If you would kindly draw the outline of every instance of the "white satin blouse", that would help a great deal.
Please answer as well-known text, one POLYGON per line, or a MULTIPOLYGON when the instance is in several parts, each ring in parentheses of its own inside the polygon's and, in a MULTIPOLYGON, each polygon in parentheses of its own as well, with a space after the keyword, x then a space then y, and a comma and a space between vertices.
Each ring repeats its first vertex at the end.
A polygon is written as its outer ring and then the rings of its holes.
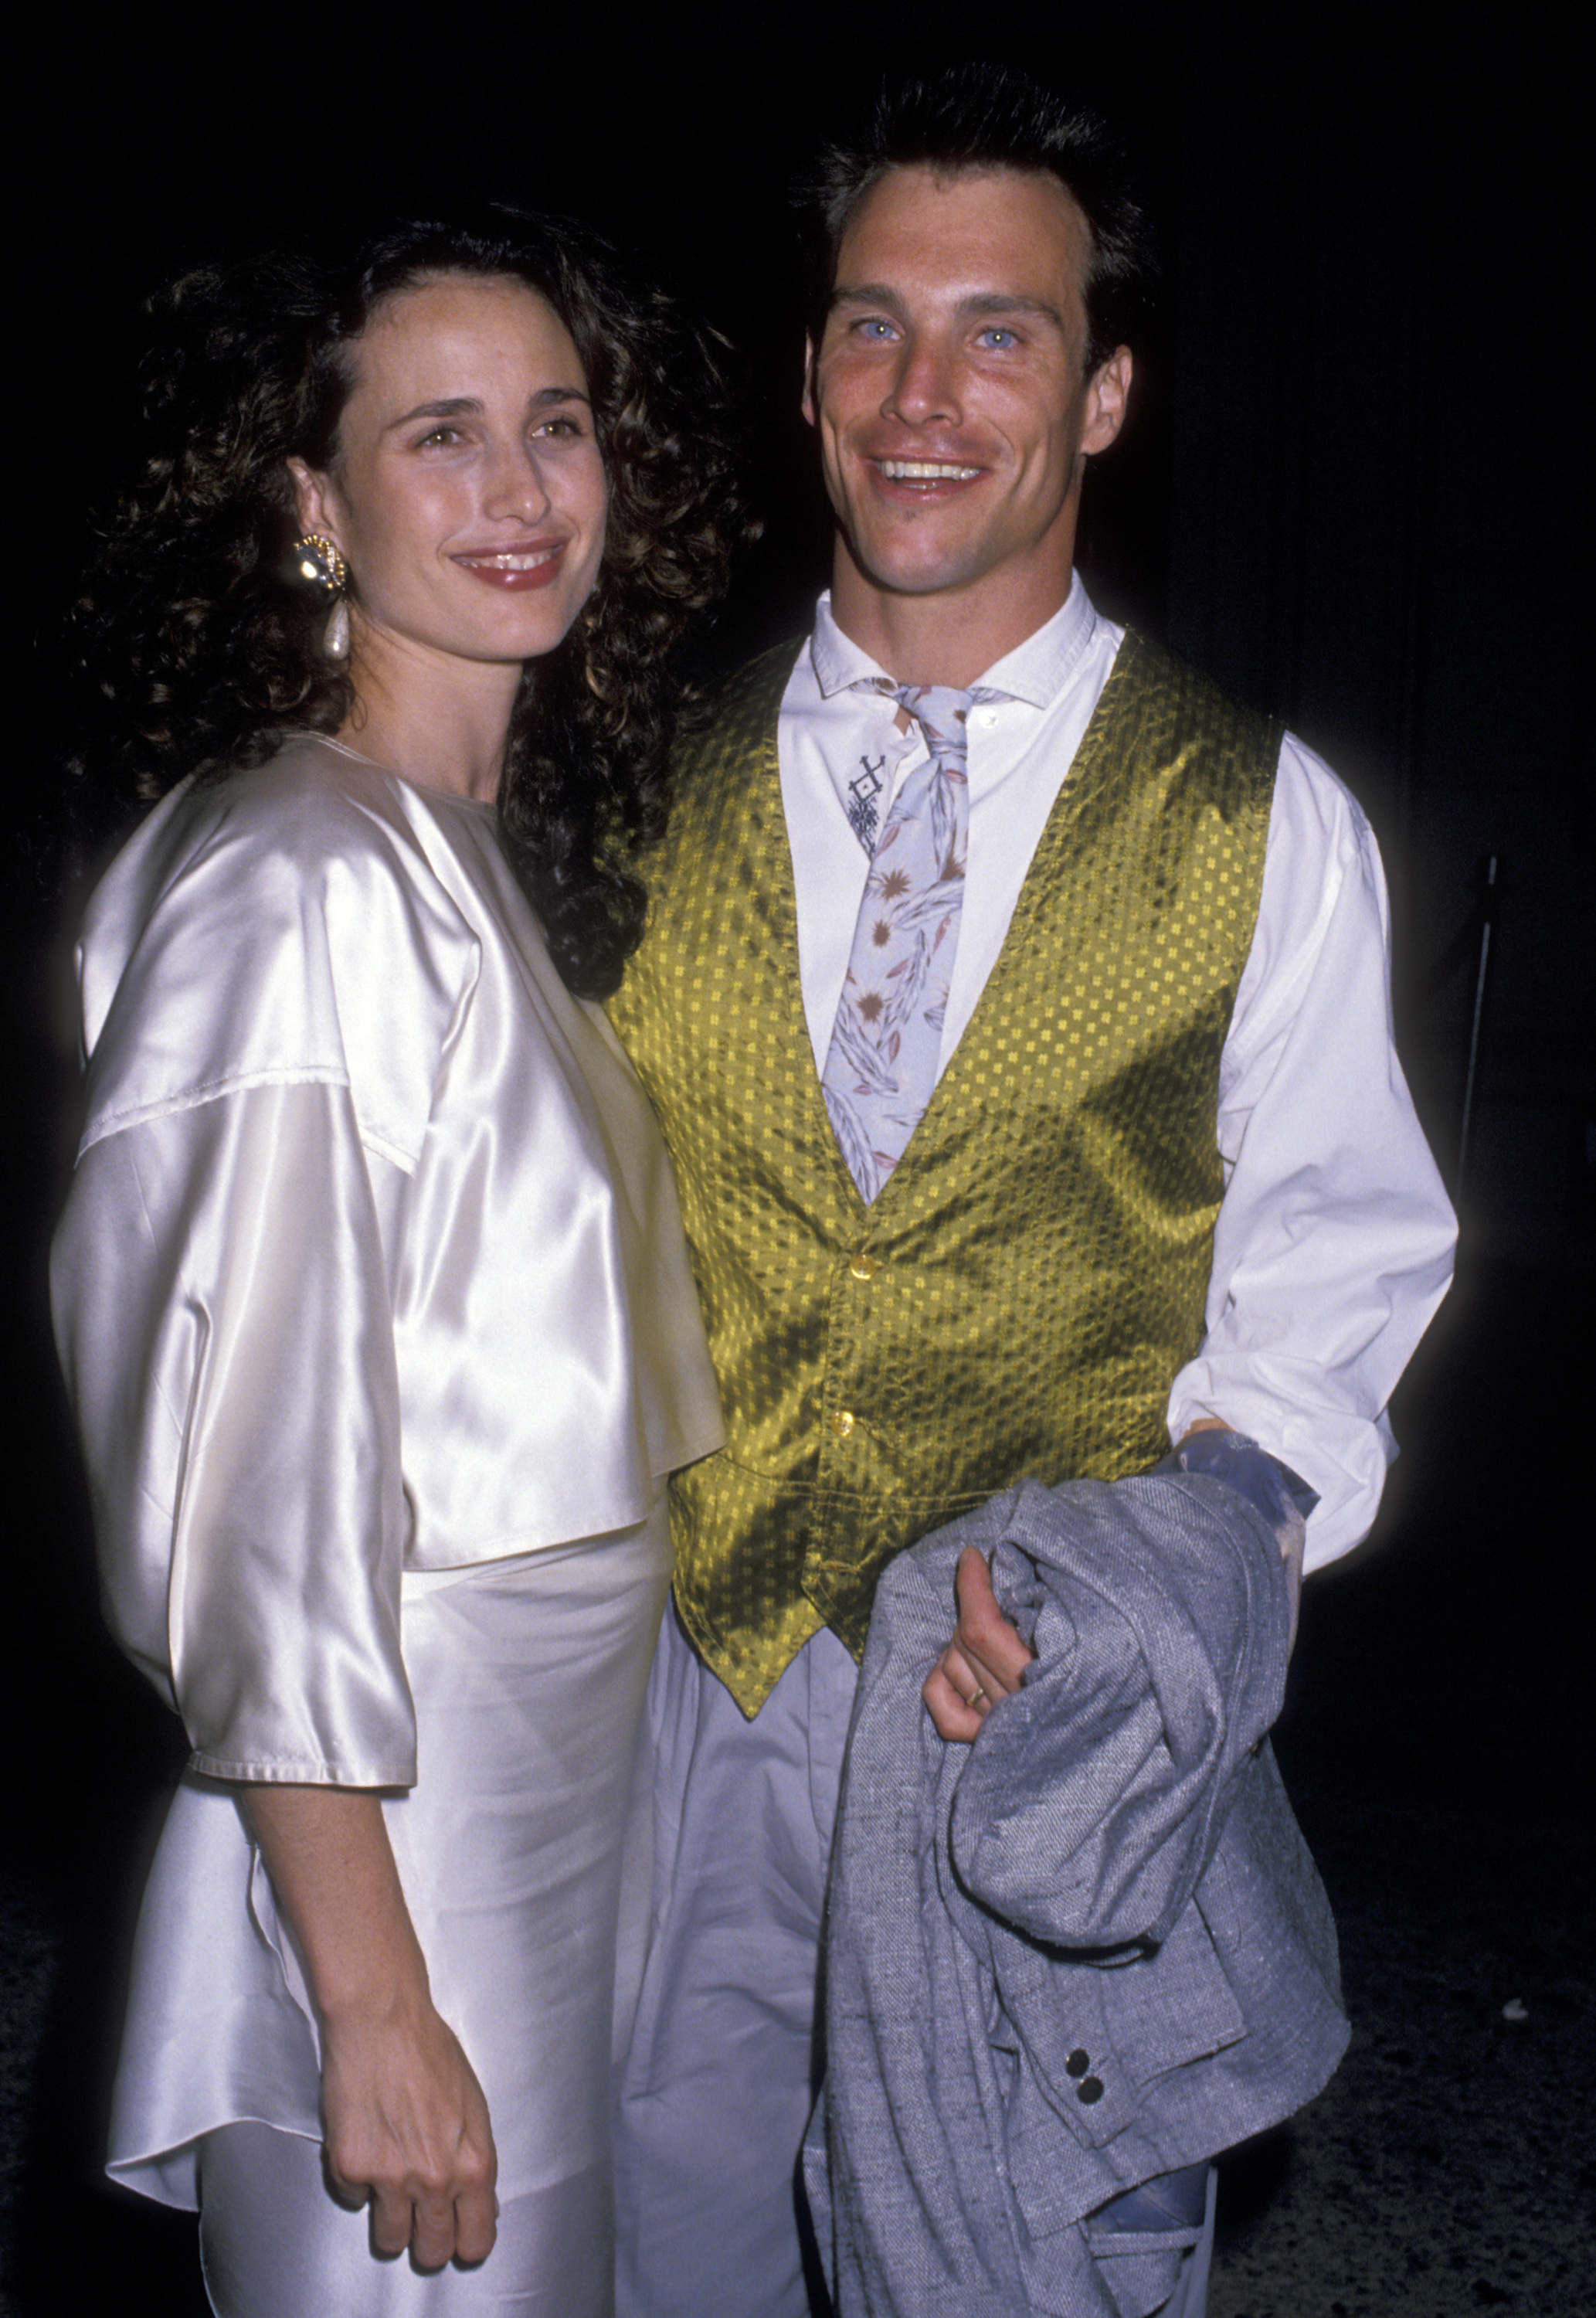
POLYGON ((722 1430, 667 1160, 645 1099, 601 1011, 566 991, 498 844, 492 809, 410 784, 318 736, 296 736, 265 766, 170 794, 141 826, 93 897, 79 948, 88 1120, 51 1267, 57 1333, 89 1466, 107 1615, 121 1642, 184 1717, 197 1770, 223 1778, 407 1786, 416 1778, 414 1717, 399 1645, 400 1572, 452 1569, 626 1527, 648 1514, 661 1475, 719 1445, 722 1430))

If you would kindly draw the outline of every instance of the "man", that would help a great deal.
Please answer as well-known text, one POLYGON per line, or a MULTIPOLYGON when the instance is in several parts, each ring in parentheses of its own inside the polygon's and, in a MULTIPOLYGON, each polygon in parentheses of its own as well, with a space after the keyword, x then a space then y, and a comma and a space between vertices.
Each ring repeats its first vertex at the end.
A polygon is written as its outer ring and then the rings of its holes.
MULTIPOLYGON (((794 2314, 806 2307, 792 2171, 811 2098, 820 1910, 847 1717, 876 1575, 892 1554, 1019 1477, 1123 1478, 1206 1425, 1244 1432, 1318 1496, 1306 1541, 1310 1567, 1348 1550, 1368 1528, 1393 1444, 1381 1412, 1449 1276, 1453 1224, 1389 1043, 1384 887, 1367 824, 1331 774, 1299 744, 1096 614, 1071 570, 1082 474, 1122 427, 1148 265, 1142 220, 1102 130, 1016 75, 973 67, 884 99, 870 147, 828 157, 811 203, 820 256, 804 397, 837 524, 832 583, 808 640, 746 670, 687 760, 650 938, 614 1009, 671 1145, 730 1429, 727 1450, 680 1477, 674 1498, 678 1581, 650 1696, 655 1891, 641 2003, 618 2106, 623 2312, 794 2314)), ((927 1708, 946 1741, 968 1741, 1026 1663, 975 1556, 960 1568, 957 1631, 926 1681, 927 1708)))

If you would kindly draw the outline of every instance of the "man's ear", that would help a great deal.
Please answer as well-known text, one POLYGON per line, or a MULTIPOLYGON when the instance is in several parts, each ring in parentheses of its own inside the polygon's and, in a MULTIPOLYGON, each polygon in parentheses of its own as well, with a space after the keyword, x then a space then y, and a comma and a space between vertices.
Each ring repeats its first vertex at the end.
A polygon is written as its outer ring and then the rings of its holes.
POLYGON ((1099 367, 1087 384, 1087 408, 1081 438, 1081 451, 1091 455, 1108 449, 1121 430, 1125 418, 1134 370, 1133 356, 1129 346, 1120 346, 1099 367))
POLYGON ((311 470, 302 459, 291 455, 286 463, 293 487, 297 518, 301 533, 319 533, 338 544, 334 515, 330 480, 326 474, 311 470))
POLYGON ((815 388, 816 349, 811 336, 806 332, 804 342, 803 389, 801 407, 803 418, 812 427, 817 422, 817 409, 815 388))

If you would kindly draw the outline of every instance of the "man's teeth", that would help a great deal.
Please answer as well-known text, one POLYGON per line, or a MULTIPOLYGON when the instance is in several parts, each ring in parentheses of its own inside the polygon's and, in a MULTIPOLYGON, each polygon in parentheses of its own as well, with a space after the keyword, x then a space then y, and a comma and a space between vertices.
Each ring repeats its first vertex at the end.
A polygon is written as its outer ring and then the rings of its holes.
POLYGON ((981 472, 978 467, 928 461, 883 460, 880 463, 882 472, 889 480, 913 481, 972 480, 981 472))

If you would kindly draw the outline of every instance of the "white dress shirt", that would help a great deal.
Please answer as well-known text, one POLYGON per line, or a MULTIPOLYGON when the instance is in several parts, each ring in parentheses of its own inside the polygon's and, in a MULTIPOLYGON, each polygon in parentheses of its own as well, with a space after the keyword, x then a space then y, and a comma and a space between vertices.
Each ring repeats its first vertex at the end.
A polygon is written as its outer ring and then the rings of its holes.
MULTIPOLYGON (((1280 1457, 1321 1496, 1309 1524, 1306 1567, 1320 1567, 1358 1542, 1371 1525, 1395 1444, 1384 1413, 1393 1388, 1449 1282, 1456 1226, 1394 1054, 1389 995, 1387 897, 1375 840, 1358 805, 1324 763, 1289 733, 1281 742, 1258 917, 1221 1060, 1216 1137, 1226 1186, 1215 1234, 1204 1346, 1174 1379, 1167 1416, 1172 1440, 1204 1416, 1220 1416, 1280 1457)), ((1114 663, 1124 631, 1096 613, 1078 577, 1062 610, 977 679, 1011 697, 973 709, 968 723, 969 824, 966 886, 939 1070, 956 1049, 1002 947, 1027 870, 1114 663)), ((893 701, 852 685, 887 673, 838 628, 825 594, 781 704, 777 750, 796 898, 801 990, 817 1072, 823 1068, 869 864, 848 813, 861 788, 871 791, 881 827, 901 782, 928 754, 919 725, 900 733, 893 701)))

